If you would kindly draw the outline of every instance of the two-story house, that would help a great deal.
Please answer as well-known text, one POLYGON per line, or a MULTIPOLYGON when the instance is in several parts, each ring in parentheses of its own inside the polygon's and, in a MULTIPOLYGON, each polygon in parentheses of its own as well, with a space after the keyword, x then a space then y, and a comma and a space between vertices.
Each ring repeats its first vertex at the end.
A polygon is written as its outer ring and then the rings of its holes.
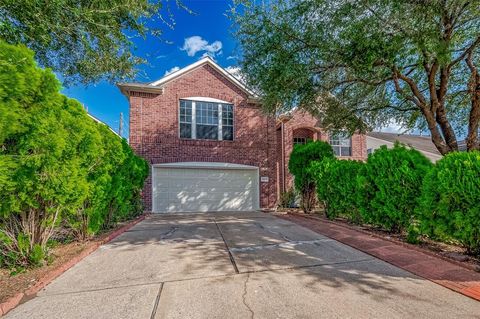
POLYGON ((310 139, 330 140, 340 154, 348 158, 364 159, 366 155, 365 137, 361 135, 339 139, 335 136, 330 137, 319 128, 314 118, 310 116, 308 122, 298 113, 278 119, 262 111, 259 98, 237 79, 207 57, 151 83, 124 83, 117 85, 130 101, 130 144, 137 154, 145 158, 151 165, 151 171, 143 193, 146 209, 155 212, 228 211, 244 211, 275 208, 280 191, 291 185, 291 177, 287 172, 288 158, 294 143, 302 143, 310 139))

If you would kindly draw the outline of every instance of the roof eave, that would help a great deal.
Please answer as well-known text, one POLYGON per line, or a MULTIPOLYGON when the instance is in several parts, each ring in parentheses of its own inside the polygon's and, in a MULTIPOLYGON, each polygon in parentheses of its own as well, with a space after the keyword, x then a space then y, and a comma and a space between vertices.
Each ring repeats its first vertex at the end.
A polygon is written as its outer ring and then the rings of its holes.
POLYGON ((130 92, 155 93, 154 94, 162 95, 164 91, 163 87, 147 85, 137 85, 126 83, 118 83, 117 86, 124 95, 128 97, 130 96, 130 92))

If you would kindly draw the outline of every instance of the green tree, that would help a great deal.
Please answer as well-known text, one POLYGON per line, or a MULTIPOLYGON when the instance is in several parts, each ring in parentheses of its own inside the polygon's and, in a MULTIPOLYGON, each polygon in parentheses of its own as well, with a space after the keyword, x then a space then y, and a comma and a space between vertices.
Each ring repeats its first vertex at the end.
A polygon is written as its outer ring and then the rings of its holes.
POLYGON ((397 142, 390 150, 384 145, 369 156, 366 164, 360 167, 357 177, 357 205, 365 222, 380 226, 387 230, 394 232, 401 232, 414 222, 417 203, 421 190, 423 180, 432 167, 432 163, 425 156, 415 149, 410 149, 397 142))
MULTIPOLYGON (((168 1, 144 0, 110 0, 82 1, 76 0, 34 1, 0 0, 0 39, 12 44, 24 44, 35 52, 36 58, 42 66, 49 67, 61 74, 67 83, 76 82, 89 83, 105 78, 110 81, 115 81, 135 76, 137 64, 144 63, 144 59, 132 53, 133 46, 132 39, 136 37, 155 39, 160 40, 161 31, 158 24, 171 28, 175 23, 170 12, 168 1), (167 5, 164 13, 160 10, 167 5)), ((177 0, 177 5, 186 8, 177 0)))
POLYGON ((449 154, 436 163, 435 167, 425 177, 417 211, 420 232, 436 239, 457 240, 465 247, 468 253, 480 256, 480 151, 470 152, 456 152, 449 154))
POLYGON ((148 170, 146 162, 134 155, 128 145, 105 125, 97 123, 89 117, 79 102, 60 95, 60 84, 50 69, 41 69, 35 64, 32 51, 23 46, 13 46, 0 41, 0 80, 5 80, 0 87, 0 264, 12 267, 34 265, 43 262, 48 252, 48 242, 58 229, 62 220, 67 222, 74 234, 79 238, 84 239, 119 220, 127 218, 139 212, 130 210, 137 205, 148 170), (111 212, 107 209, 112 201, 117 203, 111 212))
POLYGON ((347 217, 350 221, 357 223, 361 223, 361 218, 359 210, 357 206, 357 179, 363 169, 364 163, 359 161, 347 160, 338 160, 325 160, 318 162, 311 166, 312 172, 316 178, 316 187, 318 199, 324 201, 325 210, 325 214, 329 219, 333 219, 339 216, 347 217))
POLYGON ((316 178, 314 173, 311 168, 312 164, 317 161, 321 161, 325 159, 334 159, 335 157, 332 147, 328 143, 321 141, 317 141, 313 142, 310 142, 303 145, 295 145, 291 154, 288 166, 290 172, 294 177, 295 186, 301 197, 301 206, 305 213, 310 213, 314 207, 316 201, 315 194, 316 178))
POLYGON ((276 111, 279 105, 289 109, 297 105, 321 116, 325 127, 340 129, 347 128, 351 131, 384 125, 394 120, 406 129, 429 129, 434 145, 443 154, 457 150, 457 134, 467 129, 467 148, 471 150, 480 148, 478 134, 480 115, 480 0, 439 0, 417 1, 395 0, 283 0, 259 3, 239 0, 233 8, 231 16, 237 27, 236 34, 241 44, 243 55, 242 68, 248 83, 262 93, 264 105, 269 111, 276 111))

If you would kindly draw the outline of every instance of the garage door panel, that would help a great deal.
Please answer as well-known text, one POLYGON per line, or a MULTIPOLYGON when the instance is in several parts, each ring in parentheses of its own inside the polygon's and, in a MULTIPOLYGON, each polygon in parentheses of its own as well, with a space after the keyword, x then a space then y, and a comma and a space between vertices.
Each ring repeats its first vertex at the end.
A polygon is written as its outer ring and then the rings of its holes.
POLYGON ((254 169, 226 169, 190 168, 155 167, 153 171, 153 191, 154 211, 159 212, 206 211, 213 211, 252 210, 258 209, 258 170, 254 169))

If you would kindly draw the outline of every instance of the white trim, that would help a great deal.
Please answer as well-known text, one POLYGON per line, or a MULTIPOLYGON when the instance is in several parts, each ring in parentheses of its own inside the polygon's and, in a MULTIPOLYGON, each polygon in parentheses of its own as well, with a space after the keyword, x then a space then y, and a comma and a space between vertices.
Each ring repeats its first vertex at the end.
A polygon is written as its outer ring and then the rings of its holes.
POLYGON ((222 105, 220 102, 217 107, 218 115, 218 140, 223 140, 223 114, 222 105))
MULTIPOLYGON (((190 124, 191 124, 191 137, 186 139, 203 140, 220 141, 224 140, 223 137, 223 105, 230 105, 232 108, 232 140, 226 140, 229 141, 235 141, 235 105, 232 103, 212 98, 206 97, 188 97, 186 98, 180 98, 177 106, 178 110, 178 121, 179 125, 178 134, 179 138, 184 139, 186 138, 180 136, 180 113, 181 101, 190 101, 192 105, 192 116, 190 124), (218 130, 218 135, 217 139, 197 139, 196 132, 196 102, 204 102, 208 103, 217 104, 218 120, 217 124, 218 130)), ((230 124, 225 126, 230 127, 230 124)))
POLYGON ((107 124, 94 116, 87 112, 86 113, 87 115, 96 122, 100 124, 102 124, 108 127, 108 129, 112 132, 117 136, 121 138, 124 138, 118 134, 116 131, 107 124))
POLYGON ((192 168, 196 169, 198 168, 221 169, 235 169, 244 170, 248 169, 253 170, 258 170, 258 166, 254 166, 239 164, 232 163, 216 162, 175 162, 173 163, 168 163, 152 164, 152 167, 175 168, 192 168))
POLYGON ((149 84, 151 86, 160 86, 174 79, 187 73, 204 64, 208 64, 211 66, 223 75, 231 82, 248 94, 252 97, 257 97, 257 95, 255 94, 236 78, 231 74, 221 67, 209 57, 207 56, 194 63, 187 66, 175 72, 173 72, 162 78, 149 84))
POLYGON ((155 188, 154 190, 155 184, 155 177, 154 179, 155 174, 154 170, 155 164, 152 164, 150 169, 152 182, 151 189, 151 194, 152 208, 152 212, 154 212, 156 211, 155 202, 154 195, 155 197, 155 188))
POLYGON ((196 97, 183 97, 179 99, 182 100, 188 100, 202 102, 223 103, 221 104, 234 104, 231 102, 229 102, 218 99, 213 98, 209 97, 204 97, 198 96, 196 97))
POLYGON ((191 139, 196 139, 196 117, 197 119, 196 112, 196 102, 194 101, 192 101, 192 117, 191 121, 192 125, 191 130, 191 139))

